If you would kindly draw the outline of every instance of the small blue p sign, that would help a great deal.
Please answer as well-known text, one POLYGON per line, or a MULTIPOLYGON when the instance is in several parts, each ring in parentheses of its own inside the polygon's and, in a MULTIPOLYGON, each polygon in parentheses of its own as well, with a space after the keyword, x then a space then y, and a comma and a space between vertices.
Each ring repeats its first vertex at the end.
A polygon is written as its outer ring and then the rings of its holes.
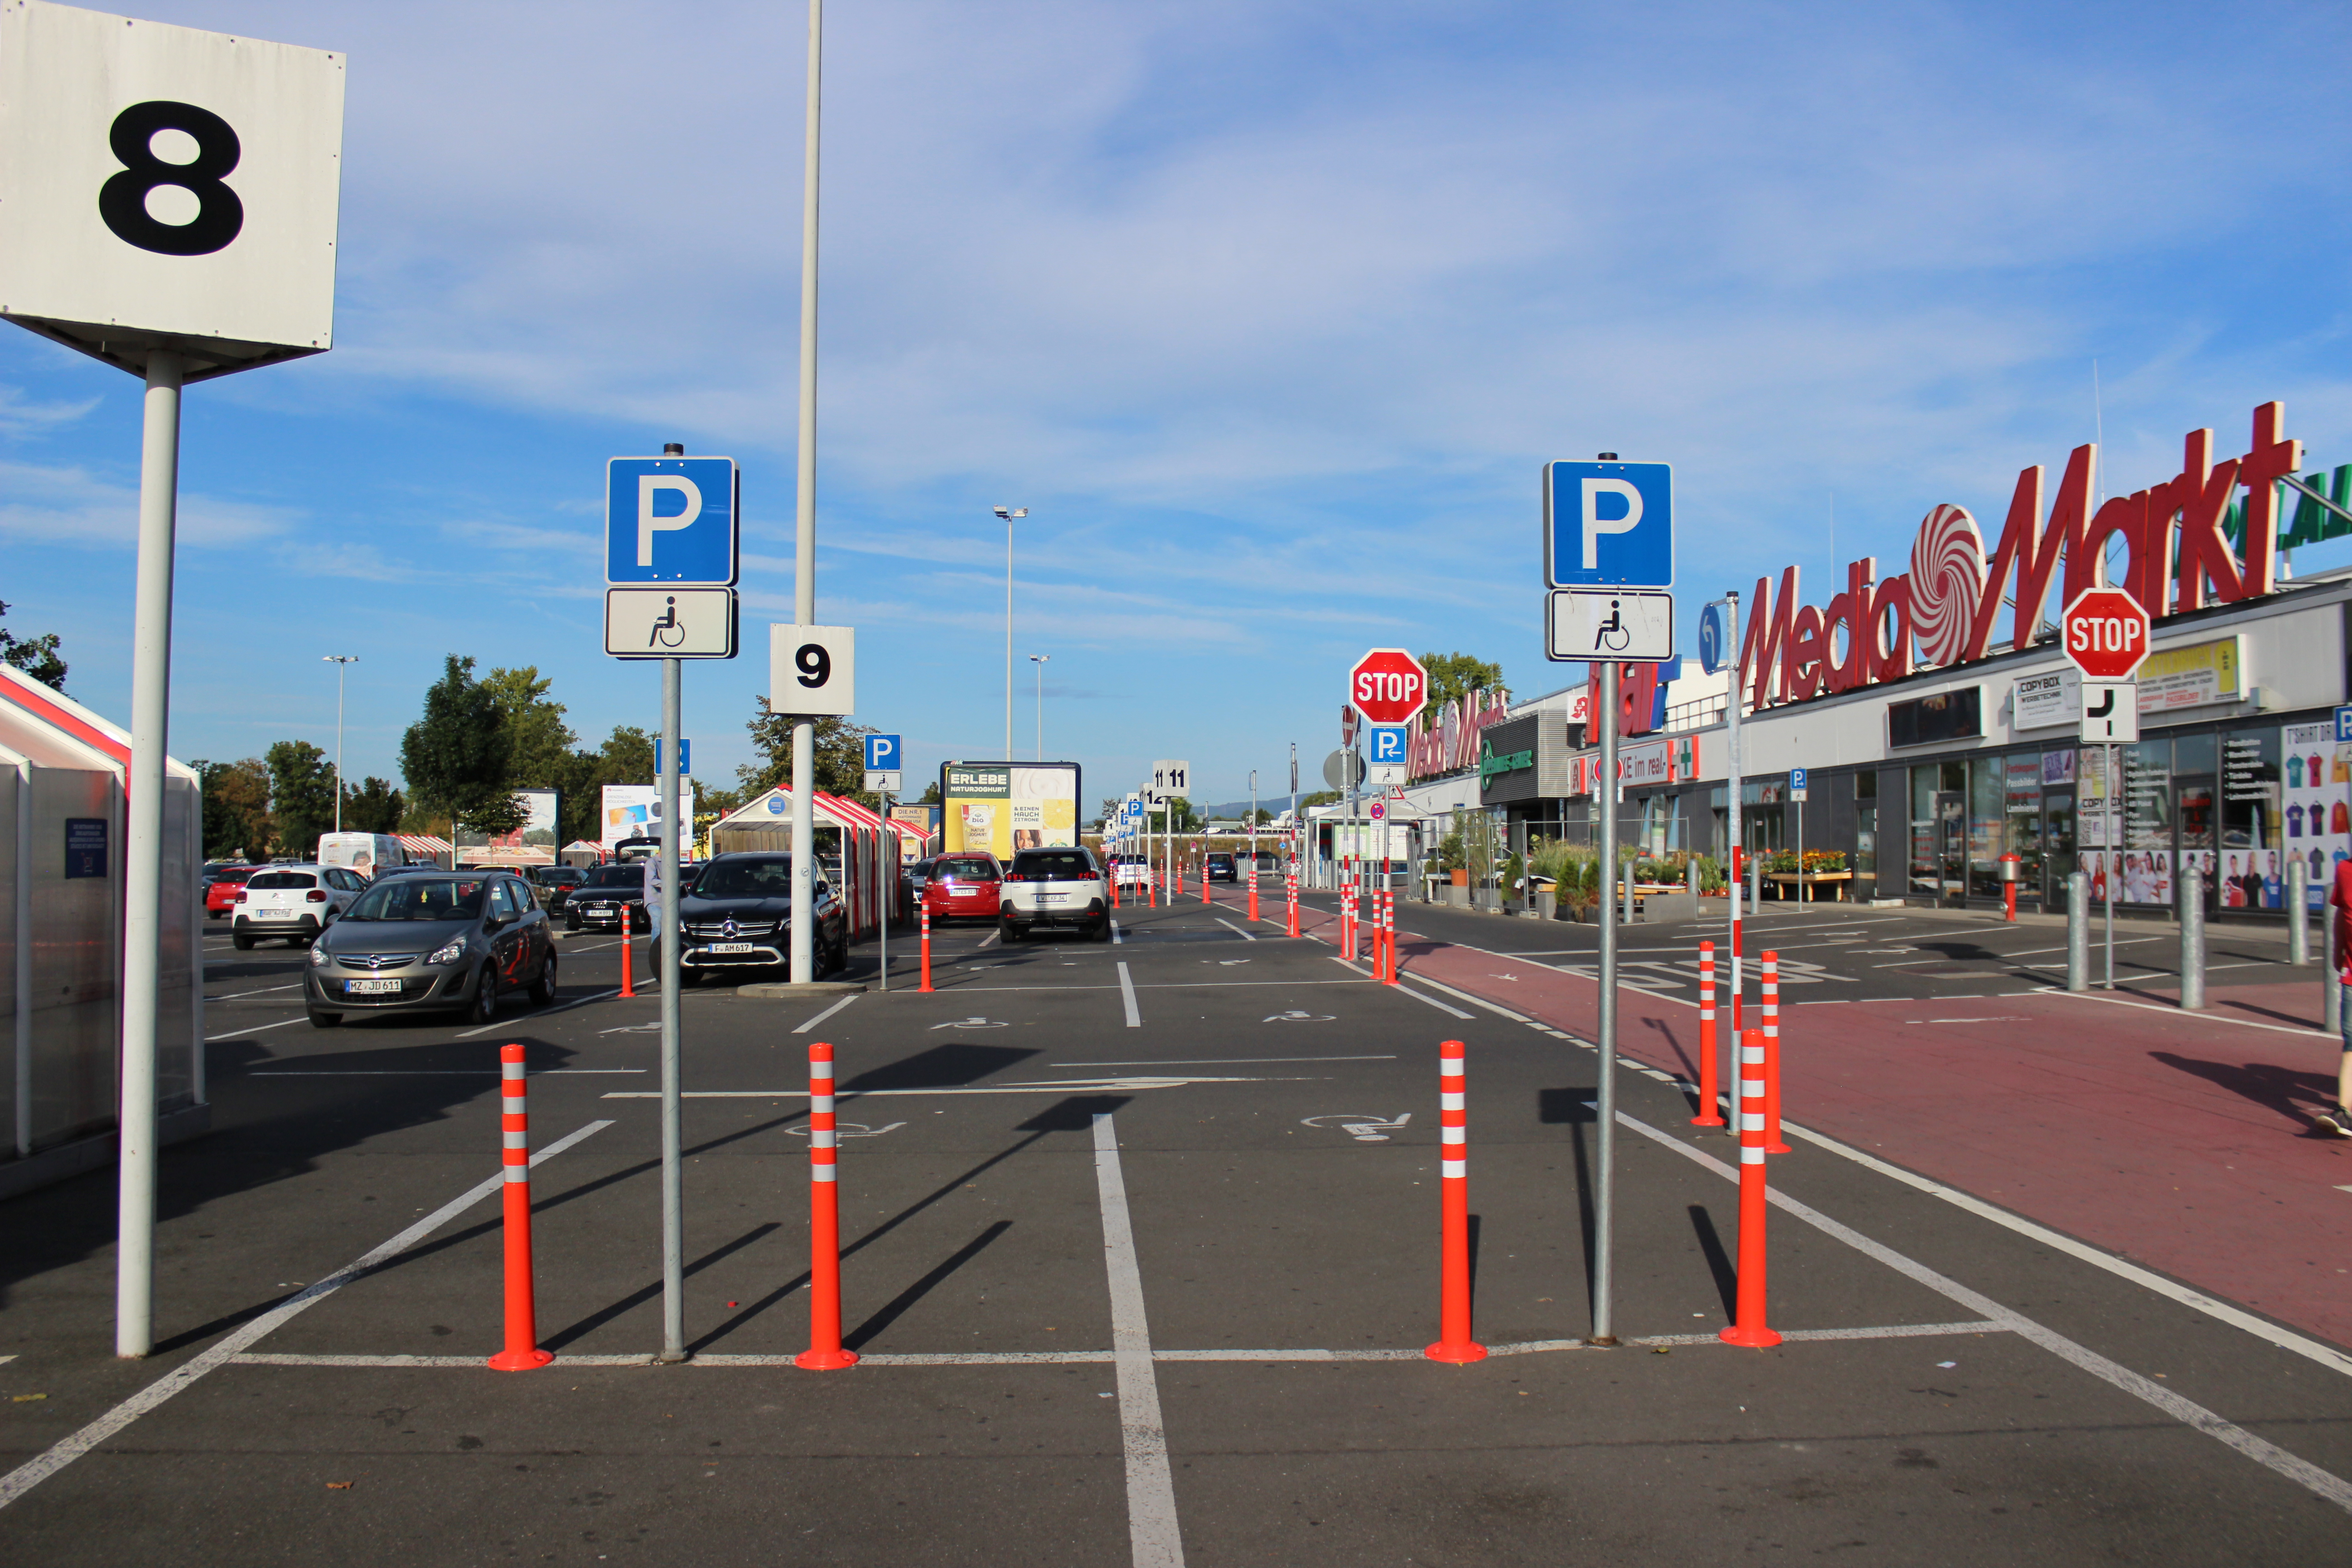
POLYGON ((865 737, 866 770, 880 772, 900 770, 901 737, 898 735, 870 734, 865 737))

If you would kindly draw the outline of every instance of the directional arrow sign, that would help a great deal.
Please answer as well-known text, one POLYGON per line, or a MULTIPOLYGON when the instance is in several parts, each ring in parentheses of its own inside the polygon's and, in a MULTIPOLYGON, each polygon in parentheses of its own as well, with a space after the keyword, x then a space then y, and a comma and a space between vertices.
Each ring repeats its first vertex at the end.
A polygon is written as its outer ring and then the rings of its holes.
POLYGON ((2136 685, 2127 681, 2096 681, 2086 679, 2082 684, 2083 716, 2080 738, 2085 743, 2135 743, 2139 740, 2136 685))

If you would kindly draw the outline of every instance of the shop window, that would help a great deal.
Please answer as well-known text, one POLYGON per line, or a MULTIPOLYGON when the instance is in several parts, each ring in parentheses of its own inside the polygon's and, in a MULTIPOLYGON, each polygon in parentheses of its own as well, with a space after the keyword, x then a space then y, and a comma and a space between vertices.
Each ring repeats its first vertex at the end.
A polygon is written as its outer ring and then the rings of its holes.
POLYGON ((2284 847, 2281 841, 2282 768, 2279 730, 2232 731, 2221 743, 2221 864, 2216 902, 2222 908, 2278 910, 2284 908, 2284 847))
POLYGON ((2215 772, 2217 739, 2212 733, 2179 735, 2174 740, 2174 752, 2171 760, 2172 771, 2176 775, 2210 774, 2215 772))
POLYGON ((2169 741, 2156 741, 2118 748, 2123 840, 2120 870, 2122 900, 2140 904, 2168 906, 2173 902, 2174 869, 2174 813, 2169 741))
POLYGON ((1853 776, 1857 828, 1853 868, 1857 880, 1874 879, 1876 874, 1877 773, 1874 771, 1864 771, 1853 776))
POLYGON ((1909 769, 1910 793, 1908 897, 1937 898, 1939 888, 1937 839, 1936 800, 1941 773, 1937 764, 1921 764, 1909 769))

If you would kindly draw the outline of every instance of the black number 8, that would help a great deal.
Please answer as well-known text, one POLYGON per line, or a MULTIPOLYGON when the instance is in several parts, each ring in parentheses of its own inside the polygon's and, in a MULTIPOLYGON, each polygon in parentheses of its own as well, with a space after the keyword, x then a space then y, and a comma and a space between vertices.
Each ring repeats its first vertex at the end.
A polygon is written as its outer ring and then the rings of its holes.
POLYGON ((100 216, 111 233, 133 247, 163 255, 194 256, 214 253, 228 246, 241 231, 244 213, 239 196, 221 180, 237 166, 242 153, 238 138, 226 121, 205 109, 181 102, 158 100, 131 105, 115 118, 109 133, 110 149, 125 168, 104 183, 98 200, 100 216), (184 225, 162 224, 148 213, 145 203, 151 191, 167 185, 187 190, 198 202, 197 216, 184 225), (178 130, 196 140, 199 153, 193 162, 179 165, 158 159, 150 145, 154 135, 163 130, 178 130))
POLYGON ((794 663, 803 672, 798 679, 798 683, 806 689, 823 688, 830 679, 831 666, 829 652, 820 644, 806 644, 796 651, 794 663))

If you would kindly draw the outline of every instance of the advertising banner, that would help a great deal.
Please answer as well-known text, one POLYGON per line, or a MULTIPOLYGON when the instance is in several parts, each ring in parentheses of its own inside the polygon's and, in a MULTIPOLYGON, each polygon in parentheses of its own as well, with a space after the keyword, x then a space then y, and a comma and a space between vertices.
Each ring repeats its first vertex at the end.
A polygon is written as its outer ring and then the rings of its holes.
POLYGON ((2308 879, 2308 895, 2312 908, 2322 908, 2336 865, 2352 850, 2352 743, 2338 743, 2333 721, 2284 725, 2281 731, 2284 780, 2284 852, 2304 858, 2308 879))
POLYGON ((2240 700, 2242 694, 2242 658, 2240 637, 2234 635, 2208 642, 2150 653, 2137 673, 2137 709, 2143 719, 2183 709, 2240 700))
MULTIPOLYGON (((658 835, 659 807, 656 785, 611 784, 603 786, 599 821, 600 841, 608 856, 621 840, 639 837, 653 837, 658 835)), ((680 779, 681 797, 688 820, 691 823, 695 799, 695 781, 688 776, 680 779)))
POLYGON ((1080 771, 1077 763, 949 763, 941 767, 942 852, 984 851, 1004 860, 1022 848, 1076 845, 1080 771))

